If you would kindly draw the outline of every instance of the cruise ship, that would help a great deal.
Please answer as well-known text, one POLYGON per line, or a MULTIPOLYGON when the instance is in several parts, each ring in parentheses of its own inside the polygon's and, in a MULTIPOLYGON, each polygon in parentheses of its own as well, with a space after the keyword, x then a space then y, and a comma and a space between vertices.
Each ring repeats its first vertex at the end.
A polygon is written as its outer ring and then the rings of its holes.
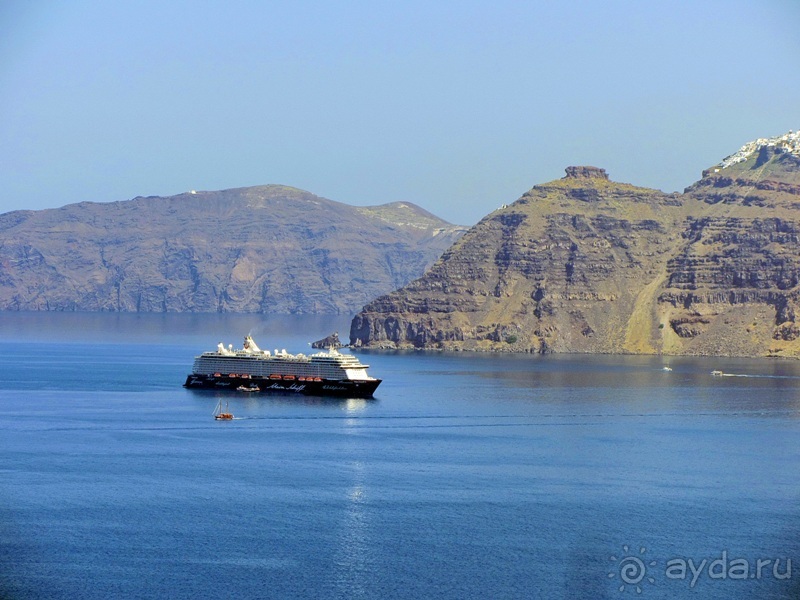
POLYGON ((306 395, 335 396, 354 398, 371 398, 381 381, 367 374, 368 365, 362 364, 354 355, 341 353, 334 348, 308 356, 303 354, 290 354, 283 350, 271 352, 258 347, 249 334, 244 340, 243 349, 234 349, 231 344, 226 348, 221 342, 215 351, 205 352, 195 358, 192 373, 188 375, 184 387, 190 388, 221 389, 273 392, 297 393, 306 395))

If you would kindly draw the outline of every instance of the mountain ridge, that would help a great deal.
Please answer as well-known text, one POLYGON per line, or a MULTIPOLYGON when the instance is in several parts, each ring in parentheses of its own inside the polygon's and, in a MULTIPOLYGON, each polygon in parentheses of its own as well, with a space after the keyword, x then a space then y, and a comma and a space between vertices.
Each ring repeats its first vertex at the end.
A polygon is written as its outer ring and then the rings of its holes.
POLYGON ((0 215, 0 310, 55 310, 331 313, 354 312, 372 297, 398 287, 422 273, 466 228, 448 223, 409 202, 403 203, 408 225, 386 217, 399 209, 394 206, 355 207, 288 186, 268 185, 213 191, 192 191, 168 197, 151 196, 106 203, 83 202, 39 211, 16 211, 0 215))
POLYGON ((401 289, 371 301, 353 318, 349 340, 353 346, 491 351, 680 354, 728 354, 748 356, 800 356, 800 327, 795 320, 800 292, 800 195, 793 185, 800 172, 794 145, 763 140, 742 153, 742 159, 707 169, 700 180, 678 195, 609 180, 604 170, 593 167, 568 167, 564 178, 535 186, 513 203, 486 216, 455 243, 426 274, 401 289))

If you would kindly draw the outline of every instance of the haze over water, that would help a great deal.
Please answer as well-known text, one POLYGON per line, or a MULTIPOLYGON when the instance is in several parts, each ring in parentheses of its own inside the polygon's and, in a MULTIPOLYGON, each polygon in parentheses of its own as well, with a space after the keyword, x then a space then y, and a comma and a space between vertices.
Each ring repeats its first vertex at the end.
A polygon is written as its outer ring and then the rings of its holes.
POLYGON ((796 598, 800 592, 800 451, 800 364, 794 361, 616 356, 536 356, 456 353, 359 353, 372 375, 384 379, 373 401, 257 395, 227 394, 234 422, 215 422, 211 415, 219 396, 181 388, 194 356, 223 342, 238 346, 249 331, 262 348, 309 352, 307 343, 337 330, 346 339, 347 317, 0 313, 0 598, 446 598, 796 598), (717 368, 730 376, 710 376, 717 368))

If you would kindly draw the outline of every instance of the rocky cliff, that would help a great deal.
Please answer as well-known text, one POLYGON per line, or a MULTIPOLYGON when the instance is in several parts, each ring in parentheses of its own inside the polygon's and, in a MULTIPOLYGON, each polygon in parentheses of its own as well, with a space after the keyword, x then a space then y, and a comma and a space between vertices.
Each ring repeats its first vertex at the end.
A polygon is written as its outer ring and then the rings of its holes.
POLYGON ((408 202, 369 207, 355 207, 321 198, 298 189, 272 185, 211 192, 193 192, 170 197, 150 197, 110 203, 81 203, 50 210, 13 212, 0 215, 0 310, 174 311, 296 313, 353 313, 371 298, 399 287, 423 273, 466 229, 449 224, 408 202))
POLYGON ((704 173, 702 179, 678 195, 610 181, 604 170, 591 167, 569 167, 565 178, 536 186, 512 204, 486 216, 449 249, 423 277, 366 305, 351 323, 351 345, 537 352, 607 352, 800 356, 800 323, 796 323, 800 258, 800 134, 791 133, 777 138, 755 140, 704 173))

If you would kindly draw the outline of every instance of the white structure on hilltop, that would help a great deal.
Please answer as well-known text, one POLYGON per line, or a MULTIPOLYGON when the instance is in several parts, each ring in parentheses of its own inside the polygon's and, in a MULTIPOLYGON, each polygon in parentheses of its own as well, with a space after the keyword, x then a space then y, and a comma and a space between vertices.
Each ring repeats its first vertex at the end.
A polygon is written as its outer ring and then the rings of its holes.
POLYGON ((770 138, 760 138, 754 141, 749 142, 743 146, 735 153, 727 157, 721 161, 720 166, 723 169, 747 160, 752 154, 764 147, 774 147, 781 152, 789 153, 800 156, 800 131, 795 132, 790 130, 787 134, 770 138))

